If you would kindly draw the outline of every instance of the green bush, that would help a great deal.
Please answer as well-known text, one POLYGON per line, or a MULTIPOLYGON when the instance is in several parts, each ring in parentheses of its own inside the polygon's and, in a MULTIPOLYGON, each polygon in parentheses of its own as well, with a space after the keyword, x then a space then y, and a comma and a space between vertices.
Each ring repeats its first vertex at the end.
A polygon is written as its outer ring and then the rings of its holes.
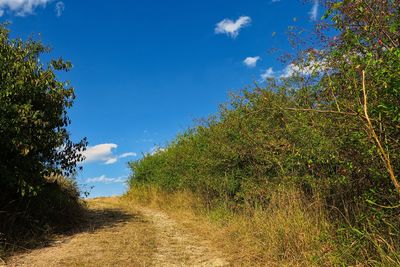
POLYGON ((399 125, 400 59, 400 2, 387 0, 371 1, 350 0, 346 1, 327 1, 327 25, 321 25, 319 35, 323 41, 319 50, 311 48, 299 52, 299 58, 294 62, 299 70, 290 77, 278 80, 269 79, 265 88, 255 87, 231 98, 230 102, 221 108, 218 114, 180 135, 162 151, 130 163, 132 173, 130 182, 132 188, 137 184, 151 184, 168 191, 188 189, 200 196, 207 205, 216 207, 222 203, 239 212, 250 209, 267 208, 272 195, 278 190, 295 187, 301 189, 311 203, 315 198, 323 200, 326 209, 337 228, 336 242, 344 264, 400 264, 400 193, 397 180, 400 169, 400 129, 399 125))
POLYGON ((39 42, 32 40, 10 39, 8 31, 4 25, 0 25, 0 179, 0 233, 8 238, 11 243, 16 234, 22 236, 28 233, 46 232, 48 227, 67 223, 73 221, 72 211, 80 209, 79 194, 74 183, 60 180, 50 182, 47 177, 59 176, 70 177, 75 174, 76 164, 82 157, 79 152, 85 148, 86 144, 85 140, 75 144, 70 140, 67 128, 70 122, 66 112, 72 105, 74 97, 74 90, 67 82, 59 81, 57 77, 57 71, 68 71, 71 66, 70 62, 65 62, 61 59, 51 60, 47 63, 41 61, 41 55, 50 50, 39 42))

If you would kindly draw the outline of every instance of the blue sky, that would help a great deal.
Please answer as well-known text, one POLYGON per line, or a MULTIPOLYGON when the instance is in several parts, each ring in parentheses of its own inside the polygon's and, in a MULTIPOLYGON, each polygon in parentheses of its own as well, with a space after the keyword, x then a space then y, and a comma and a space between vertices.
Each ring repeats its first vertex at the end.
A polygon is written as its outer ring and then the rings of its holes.
POLYGON ((194 124, 194 120, 216 113, 219 105, 227 100, 229 92, 239 90, 267 77, 288 75, 292 70, 277 60, 278 54, 269 53, 270 49, 277 48, 286 52, 292 52, 285 34, 290 24, 310 29, 320 16, 321 11, 316 1, 288 0, 213 0, 191 1, 173 0, 121 1, 102 1, 0 0, 0 21, 11 21, 12 36, 26 38, 33 35, 52 47, 51 56, 71 60, 74 66, 71 72, 60 74, 60 79, 72 81, 77 97, 74 106, 69 113, 73 123, 69 128, 74 141, 87 136, 89 143, 87 161, 83 163, 84 170, 76 177, 81 188, 90 190, 91 197, 121 194, 126 190, 125 181, 130 172, 126 162, 138 159, 144 154, 164 145, 176 135, 194 124))

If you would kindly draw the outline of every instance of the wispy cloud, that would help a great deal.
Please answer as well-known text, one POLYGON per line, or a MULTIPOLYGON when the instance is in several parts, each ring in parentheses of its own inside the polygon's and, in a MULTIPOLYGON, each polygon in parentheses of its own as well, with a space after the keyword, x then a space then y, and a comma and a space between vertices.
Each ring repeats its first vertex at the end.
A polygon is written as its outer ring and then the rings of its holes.
POLYGON ((261 59, 259 56, 255 56, 257 57, 247 57, 243 62, 245 65, 251 68, 252 68, 256 66, 258 61, 261 59))
POLYGON ((136 153, 132 152, 122 153, 124 154, 119 155, 115 155, 112 151, 118 147, 118 145, 111 143, 107 143, 105 144, 101 144, 93 146, 89 146, 86 151, 82 152, 82 154, 85 158, 85 161, 82 163, 98 162, 102 162, 107 165, 116 163, 119 159, 136 156, 136 153))
POLYGON ((16 15, 17 16, 25 16, 31 14, 33 14, 35 9, 40 6, 42 7, 47 6, 45 5, 49 3, 53 0, 0 0, 0 16, 4 15, 5 11, 9 10, 11 13, 16 15))
POLYGON ((135 157, 137 154, 133 152, 126 152, 128 153, 124 153, 118 156, 118 158, 124 158, 131 157, 135 157))
POLYGON ((274 78, 275 76, 275 70, 274 72, 272 67, 271 67, 267 69, 261 74, 261 78, 262 82, 263 82, 269 78, 274 78))
POLYGON ((311 20, 316 21, 318 16, 319 2, 319 0, 314 0, 313 6, 312 7, 309 13, 310 17, 311 20))
POLYGON ((112 178, 107 177, 106 175, 102 175, 102 176, 90 178, 86 179, 86 183, 104 183, 108 184, 113 183, 124 183, 126 182, 128 177, 127 176, 123 176, 112 178))
POLYGON ((249 25, 251 22, 251 18, 247 16, 241 16, 235 21, 234 21, 230 19, 225 19, 218 23, 217 24, 215 29, 215 33, 218 34, 226 34, 231 37, 235 38, 238 36, 240 29, 244 27, 249 25))
POLYGON ((292 64, 287 65, 282 72, 279 77, 282 78, 288 78, 292 76, 297 73, 299 73, 301 72, 300 68, 296 65, 292 63, 292 64))
POLYGON ((323 61, 310 61, 307 65, 301 66, 294 63, 291 63, 281 70, 277 71, 274 71, 271 67, 266 70, 261 75, 261 81, 263 82, 269 78, 287 78, 298 75, 299 76, 309 76, 315 74, 320 74, 329 70, 326 65, 323 61))
POLYGON ((56 16, 59 17, 61 16, 65 8, 65 6, 64 2, 60 1, 58 2, 57 2, 55 6, 56 16))
POLYGON ((164 152, 165 150, 166 152, 166 149, 159 146, 153 146, 155 147, 151 148, 149 153, 151 154, 149 155, 153 155, 164 152))
POLYGON ((296 64, 292 63, 286 66, 285 68, 280 75, 280 78, 287 78, 296 75, 304 76, 308 76, 314 74, 320 74, 329 70, 325 61, 317 61, 313 60, 313 61, 308 62, 308 64, 303 66, 300 66, 296 64))

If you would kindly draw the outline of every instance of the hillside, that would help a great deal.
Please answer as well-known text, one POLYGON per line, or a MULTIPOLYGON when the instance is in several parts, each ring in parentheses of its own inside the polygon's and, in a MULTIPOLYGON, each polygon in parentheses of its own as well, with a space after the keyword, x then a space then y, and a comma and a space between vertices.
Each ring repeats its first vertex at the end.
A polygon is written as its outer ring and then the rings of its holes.
POLYGON ((156 6, 153 2, 123 1, 116 5, 70 1, 72 15, 61 17, 66 6, 62 1, 0 0, 0 18, 15 18, 15 23, 0 23, 0 265, 9 266, 400 266, 400 0, 312 0, 299 7, 288 0, 220 1, 160 1, 156 6), (35 27, 45 30, 60 46, 51 55, 41 36, 28 36, 35 27), (52 5, 57 13, 36 18, 35 10, 43 10, 52 5), (72 63, 56 56, 63 52, 78 62, 75 72, 72 63), (190 114, 205 115, 190 124, 190 114), (237 86, 228 98, 222 98, 228 89, 237 86), (95 196, 121 196, 87 199, 91 193, 95 196), (70 112, 76 96, 80 97, 74 110, 70 112), (69 78, 81 87, 76 90, 69 82, 69 78))

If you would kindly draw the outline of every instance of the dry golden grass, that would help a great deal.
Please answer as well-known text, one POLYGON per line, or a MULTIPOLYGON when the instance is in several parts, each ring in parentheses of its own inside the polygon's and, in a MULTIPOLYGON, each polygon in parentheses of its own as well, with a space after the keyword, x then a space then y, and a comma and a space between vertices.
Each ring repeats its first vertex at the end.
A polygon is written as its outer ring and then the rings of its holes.
POLYGON ((119 198, 100 198, 89 201, 88 220, 89 224, 70 236, 62 236, 54 240, 53 244, 15 256, 9 260, 9 266, 132 266, 204 266, 211 267, 230 266, 223 254, 213 248, 207 238, 202 238, 190 231, 179 222, 160 210, 141 207, 135 203, 123 201, 119 198))
POLYGON ((102 198, 89 201, 89 224, 73 235, 65 236, 55 240, 54 244, 10 259, 9 266, 182 266, 332 266, 340 263, 336 258, 335 248, 332 244, 331 228, 318 201, 311 203, 305 200, 299 192, 294 190, 277 192, 272 196, 269 206, 263 210, 247 210, 241 214, 231 212, 228 208, 222 206, 209 210, 205 209, 200 199, 187 192, 173 193, 169 194, 152 187, 143 187, 131 190, 125 198, 102 198))
POLYGON ((336 257, 335 248, 331 241, 332 230, 318 201, 311 203, 307 202, 298 191, 293 190, 289 191, 276 192, 272 197, 269 207, 263 210, 252 210, 242 214, 234 214, 223 206, 210 210, 206 210, 198 199, 190 193, 186 192, 173 193, 169 194, 152 187, 141 187, 130 191, 125 198, 129 201, 163 210, 199 235, 211 239, 214 247, 224 252, 229 262, 236 266, 332 266, 340 263, 336 257))
POLYGON ((41 248, 22 255, 17 255, 9 260, 9 266, 44 266, 48 267, 53 266, 147 266, 151 264, 153 254, 155 250, 155 241, 154 230, 149 222, 145 220, 142 216, 122 203, 119 198, 112 198, 104 199, 101 198, 88 201, 89 207, 88 220, 89 224, 80 229, 80 232, 70 236, 63 236, 56 239, 51 246, 41 248))

